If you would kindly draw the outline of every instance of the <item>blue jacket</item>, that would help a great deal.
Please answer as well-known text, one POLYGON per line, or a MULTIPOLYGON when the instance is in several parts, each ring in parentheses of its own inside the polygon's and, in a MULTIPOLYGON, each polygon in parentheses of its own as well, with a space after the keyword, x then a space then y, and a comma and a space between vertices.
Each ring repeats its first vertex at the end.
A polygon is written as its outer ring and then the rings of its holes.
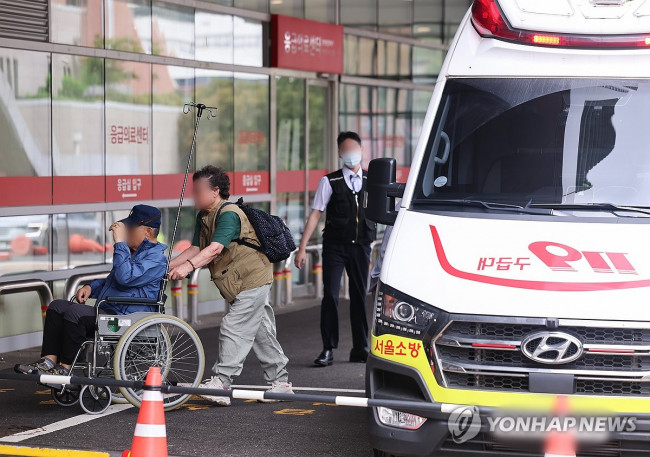
MULTIPOLYGON (((106 279, 95 280, 90 283, 91 291, 90 297, 99 300, 109 297, 132 297, 157 299, 161 288, 161 282, 167 267, 167 260, 163 251, 168 247, 161 243, 154 243, 145 239, 132 255, 126 242, 114 243, 113 267, 106 279)), ((140 311, 151 312, 158 310, 155 306, 141 305, 133 305, 104 303, 101 308, 119 314, 127 314, 140 311)))

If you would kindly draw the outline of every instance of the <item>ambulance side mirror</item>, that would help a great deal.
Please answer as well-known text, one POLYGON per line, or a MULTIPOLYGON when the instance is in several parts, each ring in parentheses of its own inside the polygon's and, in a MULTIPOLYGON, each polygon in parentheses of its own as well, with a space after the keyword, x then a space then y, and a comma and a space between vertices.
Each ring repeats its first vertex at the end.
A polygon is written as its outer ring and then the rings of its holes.
POLYGON ((397 216, 397 212, 395 208, 395 199, 403 196, 405 184, 396 182, 396 161, 392 158, 379 158, 370 161, 368 171, 366 190, 364 194, 364 205, 366 217, 374 222, 387 225, 394 225, 397 216))

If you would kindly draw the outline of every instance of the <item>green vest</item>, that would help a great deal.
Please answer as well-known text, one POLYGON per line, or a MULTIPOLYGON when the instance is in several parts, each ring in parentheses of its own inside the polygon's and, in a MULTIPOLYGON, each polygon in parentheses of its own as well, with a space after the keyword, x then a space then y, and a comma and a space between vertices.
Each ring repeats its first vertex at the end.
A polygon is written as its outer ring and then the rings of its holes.
MULTIPOLYGON (((273 282, 273 267, 266 255, 254 249, 239 244, 232 240, 208 266, 211 274, 211 278, 224 298, 231 304, 240 292, 253 289, 273 282)), ((202 219, 199 242, 201 251, 211 243, 215 228, 215 221, 220 208, 223 207, 222 212, 233 211, 239 216, 241 224, 241 230, 239 238, 255 244, 260 245, 258 238, 248 219, 242 210, 235 204, 224 206, 225 201, 211 211, 200 215, 202 219)))

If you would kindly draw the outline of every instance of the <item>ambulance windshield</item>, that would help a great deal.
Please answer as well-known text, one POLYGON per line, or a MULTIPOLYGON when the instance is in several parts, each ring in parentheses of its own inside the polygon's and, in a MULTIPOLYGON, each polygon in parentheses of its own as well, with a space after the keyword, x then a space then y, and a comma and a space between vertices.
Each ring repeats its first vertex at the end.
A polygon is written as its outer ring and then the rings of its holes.
POLYGON ((525 206, 540 204, 571 205, 607 204, 650 207, 650 80, 630 80, 483 78, 479 79, 452 79, 447 82, 427 147, 414 195, 414 203, 433 203, 437 200, 468 200, 525 206))

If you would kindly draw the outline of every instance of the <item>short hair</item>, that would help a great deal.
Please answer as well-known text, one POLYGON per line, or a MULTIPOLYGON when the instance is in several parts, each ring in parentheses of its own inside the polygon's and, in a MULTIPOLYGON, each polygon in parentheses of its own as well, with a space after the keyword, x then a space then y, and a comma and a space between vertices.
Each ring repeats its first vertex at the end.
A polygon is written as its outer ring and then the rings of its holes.
POLYGON ((337 138, 337 145, 339 149, 344 141, 350 139, 356 141, 361 147, 361 139, 358 133, 351 131, 346 131, 339 133, 339 134, 337 138))
POLYGON ((212 190, 216 190, 218 187, 221 198, 226 199, 230 198, 230 180, 228 175, 222 168, 211 165, 207 165, 193 173, 193 181, 196 181, 200 179, 207 178, 209 184, 212 190))
POLYGON ((155 227, 143 226, 146 228, 151 229, 151 237, 155 239, 157 238, 160 232, 160 228, 155 227))

